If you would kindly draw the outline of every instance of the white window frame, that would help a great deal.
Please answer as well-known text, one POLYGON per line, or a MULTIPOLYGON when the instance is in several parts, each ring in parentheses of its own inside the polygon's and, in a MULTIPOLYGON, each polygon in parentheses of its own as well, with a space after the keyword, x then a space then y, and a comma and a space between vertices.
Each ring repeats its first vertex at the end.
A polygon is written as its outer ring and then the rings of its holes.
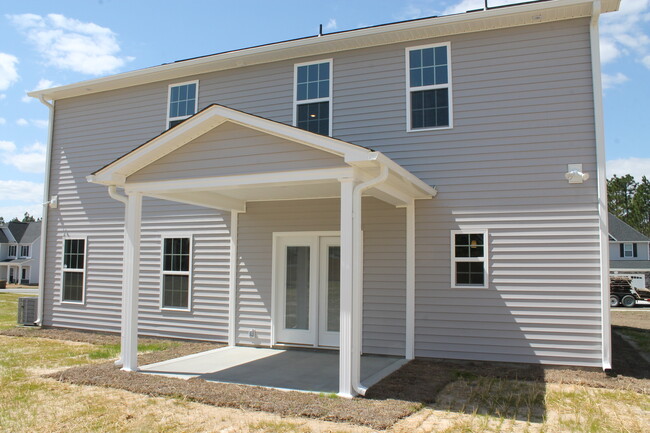
POLYGON ((61 259, 61 274, 60 295, 61 303, 66 304, 85 305, 86 297, 86 272, 88 265, 88 241, 87 236, 72 236, 68 237, 64 237, 62 242, 61 249, 62 254, 61 259), (68 269, 64 267, 65 259, 65 240, 84 240, 84 265, 82 269, 68 269), (64 276, 66 272, 71 272, 82 273, 82 301, 68 300, 64 300, 64 276))
POLYGON ((412 132, 431 131, 453 129, 453 112, 452 81, 452 71, 451 42, 445 42, 443 43, 431 44, 419 46, 405 47, 405 76, 406 98, 406 132, 412 132), (417 128, 413 129, 411 126, 411 93, 417 91, 422 91, 447 88, 448 92, 449 126, 422 128, 417 128), (423 49, 440 47, 441 46, 447 47, 447 64, 448 82, 445 84, 432 85, 415 87, 411 87, 410 82, 410 51, 423 49))
POLYGON ((489 258, 489 234, 487 229, 474 229, 470 230, 452 230, 450 236, 450 248, 451 270, 451 287, 465 289, 489 288, 490 275, 489 258), (483 234, 484 238, 483 253, 483 257, 469 257, 457 258, 455 255, 455 234, 483 234), (484 262, 484 281, 483 285, 456 284, 456 262, 484 262))
POLYGON ((168 86, 168 95, 166 109, 166 119, 165 130, 169 129, 170 122, 174 121, 185 120, 193 115, 170 117, 171 92, 173 87, 183 86, 185 85, 196 84, 196 93, 194 114, 198 113, 199 93, 199 80, 192 80, 192 81, 173 83, 168 86))
POLYGON ((626 258, 634 258, 634 244, 632 243, 623 243, 623 249, 624 253, 623 257, 626 258), (629 247, 629 252, 628 250, 628 245, 629 247))
POLYGON ((328 118, 329 123, 328 127, 329 131, 327 136, 332 137, 333 132, 332 128, 333 100, 333 58, 325 59, 294 64, 293 95, 293 126, 297 128, 297 109, 298 105, 325 102, 329 102, 328 106, 329 108, 328 118), (307 99, 299 101, 297 100, 298 72, 298 68, 302 66, 307 66, 317 64, 325 63, 329 62, 329 96, 325 98, 307 99))
POLYGON ((31 249, 30 245, 20 245, 20 257, 25 258, 30 258, 31 256, 31 249), (27 254, 23 254, 23 248, 27 248, 27 254))
POLYGON ((161 234, 160 241, 160 278, 159 307, 161 311, 191 312, 193 305, 193 258, 194 250, 193 246, 194 242, 194 236, 192 233, 182 232, 171 232, 167 233, 161 234), (189 238, 189 258, 188 271, 164 271, 164 240, 172 238, 189 238), (168 307, 164 306, 164 275, 188 275, 188 308, 172 307, 168 307))
POLYGON ((8 247, 8 257, 12 257, 16 258, 17 257, 18 249, 18 245, 16 244, 10 244, 8 247), (12 250, 13 247, 14 251, 14 254, 11 254, 12 250))

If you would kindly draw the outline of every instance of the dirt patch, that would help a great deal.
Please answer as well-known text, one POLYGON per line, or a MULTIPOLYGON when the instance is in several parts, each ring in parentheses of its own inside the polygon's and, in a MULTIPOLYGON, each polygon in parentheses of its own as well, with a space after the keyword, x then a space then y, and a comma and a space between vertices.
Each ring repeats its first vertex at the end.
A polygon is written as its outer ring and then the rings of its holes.
MULTIPOLYGON (((367 426, 377 429, 385 429, 419 409, 419 405, 404 401, 393 400, 343 399, 335 396, 289 391, 282 391, 259 387, 208 382, 201 379, 191 379, 187 380, 122 371, 115 367, 110 362, 93 365, 75 367, 46 376, 63 382, 116 388, 152 396, 178 397, 187 400, 223 407, 269 412, 285 416, 314 418, 328 421, 345 422, 367 426)), ((147 354, 141 358, 142 363, 151 362, 147 354)))
POLYGON ((645 307, 643 308, 637 308, 622 310, 611 311, 611 319, 612 325, 643 329, 650 330, 650 308, 645 307))

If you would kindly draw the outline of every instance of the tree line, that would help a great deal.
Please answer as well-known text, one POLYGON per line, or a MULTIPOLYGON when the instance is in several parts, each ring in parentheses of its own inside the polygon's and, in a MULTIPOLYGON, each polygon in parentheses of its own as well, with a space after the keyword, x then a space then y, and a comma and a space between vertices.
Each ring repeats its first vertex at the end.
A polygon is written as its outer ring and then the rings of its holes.
POLYGON ((641 181, 637 182, 631 174, 623 176, 619 177, 615 175, 607 181, 608 203, 609 212, 616 216, 645 235, 650 237, 650 181, 643 175, 641 181))
MULTIPOLYGON (((41 218, 36 219, 35 217, 31 215, 27 212, 26 211, 22 219, 22 220, 17 217, 15 217, 8 222, 35 222, 40 221, 43 219, 41 218)), ((1 215, 0 218, 0 224, 5 224, 5 220, 1 215)))

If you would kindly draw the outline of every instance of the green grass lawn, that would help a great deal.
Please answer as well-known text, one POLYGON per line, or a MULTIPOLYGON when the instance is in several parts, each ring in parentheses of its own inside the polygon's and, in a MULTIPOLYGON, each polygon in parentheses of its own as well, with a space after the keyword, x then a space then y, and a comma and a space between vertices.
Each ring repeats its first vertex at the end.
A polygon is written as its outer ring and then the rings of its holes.
POLYGON ((0 330, 11 328, 16 326, 17 322, 17 312, 18 298, 25 297, 29 297, 29 296, 10 293, 2 293, 0 288, 0 330))

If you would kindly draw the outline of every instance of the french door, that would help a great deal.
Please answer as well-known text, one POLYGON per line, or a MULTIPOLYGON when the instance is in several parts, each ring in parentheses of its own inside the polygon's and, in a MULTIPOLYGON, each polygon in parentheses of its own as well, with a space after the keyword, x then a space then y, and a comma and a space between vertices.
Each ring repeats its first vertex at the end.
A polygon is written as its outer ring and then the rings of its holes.
POLYGON ((281 343, 306 345, 320 347, 339 347, 340 289, 340 237, 327 234, 298 234, 283 234, 276 237, 274 257, 275 275, 275 293, 276 305, 274 322, 276 342, 281 343))

